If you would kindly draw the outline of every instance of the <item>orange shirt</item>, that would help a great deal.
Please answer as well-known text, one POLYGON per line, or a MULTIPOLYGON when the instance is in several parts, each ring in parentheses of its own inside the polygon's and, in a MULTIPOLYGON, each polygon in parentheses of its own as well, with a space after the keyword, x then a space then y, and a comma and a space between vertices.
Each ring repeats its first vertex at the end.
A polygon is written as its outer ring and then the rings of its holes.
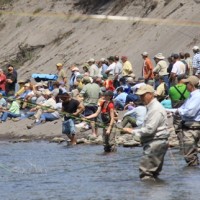
POLYGON ((147 57, 147 59, 146 57, 144 61, 143 72, 143 77, 146 79, 153 79, 154 75, 153 74, 153 65, 150 59, 147 57), (148 77, 149 70, 151 72, 149 76, 148 77))
POLYGON ((107 79, 104 83, 104 85, 107 91, 108 90, 114 91, 115 89, 115 87, 113 85, 113 80, 107 79))

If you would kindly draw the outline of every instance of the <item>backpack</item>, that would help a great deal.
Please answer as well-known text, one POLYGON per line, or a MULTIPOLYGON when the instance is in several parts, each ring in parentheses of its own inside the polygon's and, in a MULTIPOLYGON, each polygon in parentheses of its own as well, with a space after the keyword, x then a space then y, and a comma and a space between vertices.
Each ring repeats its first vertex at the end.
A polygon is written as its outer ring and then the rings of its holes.
MULTIPOLYGON (((103 123, 105 124, 109 124, 111 119, 109 110, 108 109, 109 104, 114 102, 110 101, 107 105, 105 109, 106 109, 106 112, 102 113, 101 111, 101 118, 103 123)), ((116 121, 118 117, 118 115, 115 109, 114 110, 114 117, 116 121)), ((101 108, 104 108, 105 101, 101 104, 101 108)))

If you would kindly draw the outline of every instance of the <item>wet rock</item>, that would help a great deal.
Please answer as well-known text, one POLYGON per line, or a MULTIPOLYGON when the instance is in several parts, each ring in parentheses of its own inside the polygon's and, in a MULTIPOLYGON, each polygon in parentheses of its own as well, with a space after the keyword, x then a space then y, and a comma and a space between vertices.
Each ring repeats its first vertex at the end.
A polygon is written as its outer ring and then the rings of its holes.
POLYGON ((56 143, 61 143, 65 141, 65 139, 61 137, 55 137, 50 141, 56 143))
POLYGON ((31 140, 29 139, 22 138, 22 139, 10 141, 13 143, 26 142, 31 142, 31 140))
POLYGON ((89 143, 88 142, 88 140, 84 138, 79 138, 81 139, 77 139, 77 144, 89 143))
POLYGON ((140 146, 140 142, 134 141, 136 140, 132 140, 128 142, 125 142, 123 145, 123 147, 133 147, 140 146))

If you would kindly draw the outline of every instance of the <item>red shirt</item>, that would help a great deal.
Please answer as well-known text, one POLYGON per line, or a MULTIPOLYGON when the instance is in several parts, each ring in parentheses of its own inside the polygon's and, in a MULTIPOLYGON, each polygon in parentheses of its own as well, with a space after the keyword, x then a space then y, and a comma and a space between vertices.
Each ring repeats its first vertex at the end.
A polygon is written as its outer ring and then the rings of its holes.
POLYGON ((101 112, 104 113, 110 113, 110 110, 113 109, 114 109, 114 103, 112 101, 108 103, 109 102, 103 101, 100 106, 101 106, 101 112))
POLYGON ((109 90, 114 91, 115 89, 115 87, 113 85, 113 80, 106 80, 104 83, 104 85, 106 89, 107 90, 109 90))
POLYGON ((4 92, 5 90, 6 80, 6 76, 3 74, 1 74, 0 77, 0 87, 4 92))

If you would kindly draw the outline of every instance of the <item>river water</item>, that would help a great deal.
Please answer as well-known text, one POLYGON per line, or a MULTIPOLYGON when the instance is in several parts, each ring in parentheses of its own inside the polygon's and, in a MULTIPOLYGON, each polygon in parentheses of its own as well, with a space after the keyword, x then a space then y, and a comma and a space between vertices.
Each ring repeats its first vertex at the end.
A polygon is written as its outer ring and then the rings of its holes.
POLYGON ((200 177, 199 168, 189 168, 185 167, 185 163, 178 149, 173 149, 167 152, 163 170, 160 176, 160 180, 156 182, 144 182, 139 180, 138 171, 139 160, 142 154, 142 147, 132 148, 128 148, 118 147, 118 153, 106 154, 102 154, 103 146, 85 145, 78 145, 74 147, 67 147, 66 144, 60 144, 43 142, 23 143, 18 143, 0 142, 1 149, 0 154, 0 200, 58 200, 94 200, 112 200, 128 200, 132 199, 137 200, 187 200, 200 199, 200 177))

